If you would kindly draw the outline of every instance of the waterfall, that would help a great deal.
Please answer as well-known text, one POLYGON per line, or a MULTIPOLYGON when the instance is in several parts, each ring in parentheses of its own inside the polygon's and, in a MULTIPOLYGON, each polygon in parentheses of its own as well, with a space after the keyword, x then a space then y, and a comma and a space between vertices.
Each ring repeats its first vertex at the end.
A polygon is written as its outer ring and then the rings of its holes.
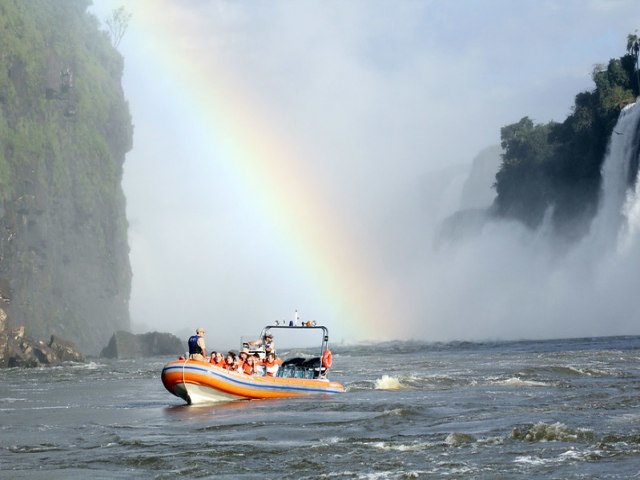
MULTIPOLYGON (((625 242, 631 230, 640 230, 640 197, 638 193, 638 182, 633 186, 629 186, 630 171, 631 165, 637 168, 640 137, 639 133, 640 119, 640 107, 635 103, 625 107, 621 112, 617 123, 613 131, 602 169, 602 183, 600 207, 592 225, 590 242, 601 248, 611 247, 611 242, 625 242)), ((633 175, 638 176, 635 171, 633 175)))
POLYGON ((406 304, 421 305, 423 313, 411 326, 416 331, 428 331, 431 336, 460 339, 484 337, 509 338, 542 338, 639 334, 640 304, 637 299, 640 278, 640 181, 631 182, 637 175, 640 147, 640 101, 623 109, 615 126, 602 165, 602 181, 598 210, 590 225, 590 231, 577 243, 568 248, 551 232, 540 229, 532 231, 515 221, 494 218, 482 223, 473 235, 467 235, 457 242, 443 241, 424 257, 423 278, 418 278, 406 304))
MULTIPOLYGON (((640 230, 640 169, 633 173, 635 180, 633 188, 628 190, 622 212, 626 221, 626 228, 621 232, 619 240, 619 247, 624 250, 628 249, 634 241, 638 241, 640 230)), ((640 161, 640 107, 636 108, 634 117, 636 120, 634 129, 630 133, 630 138, 626 152, 629 156, 630 165, 638 166, 640 161)))

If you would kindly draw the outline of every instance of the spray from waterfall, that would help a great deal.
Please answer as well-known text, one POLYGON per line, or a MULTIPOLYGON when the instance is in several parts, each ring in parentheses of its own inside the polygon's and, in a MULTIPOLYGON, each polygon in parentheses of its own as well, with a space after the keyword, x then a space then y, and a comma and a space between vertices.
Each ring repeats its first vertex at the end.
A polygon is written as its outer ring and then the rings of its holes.
POLYGON ((630 182, 637 174, 640 145, 640 104, 623 109, 613 132, 602 169, 602 185, 599 209, 591 224, 589 233, 568 251, 556 248, 561 241, 555 237, 552 230, 543 228, 533 231, 514 221, 491 219, 483 223, 478 231, 459 240, 440 243, 427 257, 423 277, 415 281, 419 287, 414 300, 423 306, 418 319, 413 327, 431 338, 443 340, 489 338, 505 339, 522 338, 545 338, 639 334, 640 306, 637 301, 637 287, 640 283, 640 189, 638 182, 630 182))

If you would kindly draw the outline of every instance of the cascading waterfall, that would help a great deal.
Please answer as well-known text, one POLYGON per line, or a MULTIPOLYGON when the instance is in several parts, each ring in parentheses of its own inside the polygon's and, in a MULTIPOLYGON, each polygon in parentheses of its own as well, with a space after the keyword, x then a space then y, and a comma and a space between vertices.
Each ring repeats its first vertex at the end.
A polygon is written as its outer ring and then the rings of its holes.
POLYGON ((636 103, 627 106, 623 109, 613 132, 602 170, 602 196, 599 210, 592 224, 591 234, 588 239, 589 243, 600 248, 610 248, 612 242, 617 242, 618 249, 629 242, 629 236, 640 229, 640 198, 637 180, 634 186, 629 186, 630 170, 631 166, 638 164, 638 159, 640 136, 640 106, 636 103))
MULTIPOLYGON (((640 170, 633 172, 635 179, 635 183, 632 188, 628 189, 625 198, 625 204, 623 205, 622 212, 626 221, 626 228, 620 232, 619 243, 619 249, 624 250, 629 249, 635 240, 639 238, 640 228, 640 170)), ((628 161, 629 165, 639 165, 640 155, 640 105, 632 110, 634 114, 632 117, 634 121, 630 127, 629 137, 626 143, 624 154, 628 156, 628 161)))

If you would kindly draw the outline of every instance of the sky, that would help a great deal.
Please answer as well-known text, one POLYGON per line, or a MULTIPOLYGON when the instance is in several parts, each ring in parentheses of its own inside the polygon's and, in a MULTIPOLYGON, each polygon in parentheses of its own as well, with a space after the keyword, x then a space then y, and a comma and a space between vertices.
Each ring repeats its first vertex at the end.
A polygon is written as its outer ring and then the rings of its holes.
POLYGON ((265 324, 299 316, 328 326, 333 342, 419 339, 435 341, 499 339, 639 333, 634 312, 624 312, 612 330, 603 318, 578 319, 575 300, 566 302, 548 270, 516 286, 513 296, 506 288, 541 263, 531 252, 529 234, 512 225, 496 225, 470 245, 433 247, 441 221, 460 207, 460 194, 475 156, 500 141, 500 128, 527 115, 536 122, 561 121, 570 113, 576 93, 594 88, 590 76, 594 65, 625 54, 627 34, 640 29, 640 11, 635 0, 323 1, 95 0, 91 11, 101 20, 122 4, 133 17, 118 48, 126 61, 122 84, 134 122, 134 146, 125 159, 123 186, 127 200, 133 282, 130 310, 135 331, 163 330, 185 335, 203 325, 211 345, 233 346, 241 335, 257 334, 265 324), (537 308, 549 297, 557 308, 537 308))

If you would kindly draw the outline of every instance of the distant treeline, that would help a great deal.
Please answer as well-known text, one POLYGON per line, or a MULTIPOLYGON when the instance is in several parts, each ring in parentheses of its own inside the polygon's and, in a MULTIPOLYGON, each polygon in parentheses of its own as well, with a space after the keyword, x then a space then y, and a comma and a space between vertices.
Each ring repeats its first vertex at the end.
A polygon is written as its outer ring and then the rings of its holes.
MULTIPOLYGON (((533 228, 540 225, 546 212, 552 212, 552 220, 556 230, 571 236, 580 234, 593 216, 597 207, 601 177, 601 169, 607 146, 621 110, 625 105, 634 102, 639 93, 638 52, 640 43, 637 35, 628 35, 627 52, 623 57, 609 60, 608 65, 595 65, 592 75, 595 85, 593 90, 580 93, 576 96, 572 112, 563 123, 554 122, 535 124, 528 116, 501 129, 502 164, 496 176, 495 186, 497 194, 494 206, 498 215, 518 219, 533 228)), ((628 181, 635 182, 635 174, 628 181)))

